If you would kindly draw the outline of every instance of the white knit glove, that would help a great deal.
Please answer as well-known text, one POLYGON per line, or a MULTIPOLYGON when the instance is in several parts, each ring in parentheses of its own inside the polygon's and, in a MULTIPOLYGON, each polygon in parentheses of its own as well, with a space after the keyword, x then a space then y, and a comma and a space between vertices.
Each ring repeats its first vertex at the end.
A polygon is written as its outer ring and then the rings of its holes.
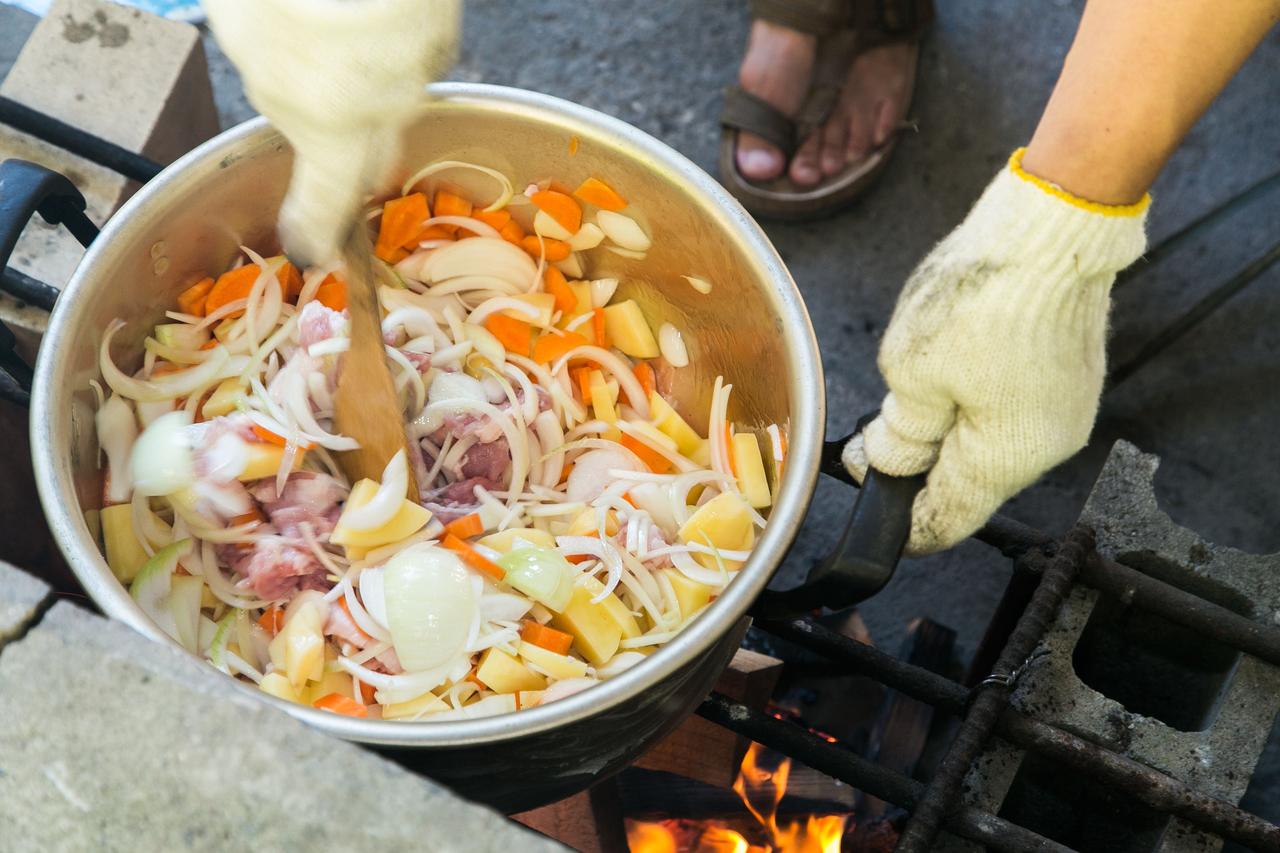
POLYGON ((455 57, 460 21, 460 0, 202 0, 219 44, 240 70, 249 99, 292 144, 296 157, 289 192, 280 214, 280 231, 288 253, 307 263, 320 263, 335 259, 362 202, 397 157, 401 127, 422 103, 424 86, 447 70, 455 57))
POLYGON ((978 529, 1005 501, 1084 446, 1094 423, 1105 374, 1105 339, 1111 287, 1116 274, 1144 252, 1147 197, 1132 206, 1114 207, 1085 202, 1022 170, 1019 149, 963 221, 915 270, 900 296, 880 350, 878 363, 889 389, 879 416, 844 451, 845 467, 860 478, 868 463, 887 474, 902 476, 930 470, 926 485, 915 500, 908 553, 921 554, 947 549, 978 529))

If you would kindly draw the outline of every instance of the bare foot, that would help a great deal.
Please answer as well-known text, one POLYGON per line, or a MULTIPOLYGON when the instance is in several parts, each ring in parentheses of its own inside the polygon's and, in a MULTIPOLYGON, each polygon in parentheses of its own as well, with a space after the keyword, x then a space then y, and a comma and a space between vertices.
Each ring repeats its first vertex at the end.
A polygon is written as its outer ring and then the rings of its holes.
POLYGON ((800 186, 812 186, 839 173, 849 165, 865 158, 886 142, 896 130, 902 105, 910 95, 908 87, 915 46, 909 43, 895 42, 864 51, 854 61, 836 106, 824 126, 803 142, 794 157, 789 169, 789 177, 800 186))
MULTIPOLYGON (((816 49, 816 37, 764 20, 755 20, 752 25, 747 49, 739 74, 739 84, 746 90, 792 117, 798 113, 809 87, 816 49)), ((786 170, 786 158, 781 150, 754 134, 739 132, 736 156, 737 166, 743 176, 752 180, 770 180, 778 177, 786 170)))

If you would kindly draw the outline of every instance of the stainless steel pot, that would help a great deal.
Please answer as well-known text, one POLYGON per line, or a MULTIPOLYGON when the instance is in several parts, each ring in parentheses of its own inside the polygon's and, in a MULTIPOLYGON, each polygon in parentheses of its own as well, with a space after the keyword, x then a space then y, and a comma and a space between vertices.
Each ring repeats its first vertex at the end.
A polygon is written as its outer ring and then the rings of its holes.
MULTIPOLYGON (((740 575, 714 603, 680 635, 635 668, 610 681, 560 701, 511 715, 470 721, 403 723, 353 719, 283 702, 242 684, 241 689, 325 733, 378 747, 470 797, 509 811, 527 809, 563 797, 624 766, 675 726, 704 698, 735 649, 741 620, 764 590, 799 528, 818 474, 824 416, 822 369, 813 332, 797 288, 765 235, 737 203, 695 165, 645 133, 597 112, 540 94, 484 85, 444 84, 434 87, 407 139, 399 178, 429 160, 456 159, 486 164, 522 181, 553 177, 571 184, 594 174, 619 188, 652 236, 654 247, 644 262, 629 261, 598 248, 587 259, 592 275, 617 274, 657 321, 671 319, 685 331, 693 365, 679 373, 676 395, 688 413, 703 419, 711 380, 720 373, 734 384, 732 418, 747 427, 787 424, 790 447, 779 495, 767 527, 740 575), (680 276, 701 275, 715 285, 708 296, 696 292, 680 276)), ((80 581, 102 610, 158 642, 173 642, 152 624, 110 572, 83 514, 99 506, 102 479, 96 465, 92 391, 101 334, 114 316, 129 321, 118 340, 134 342, 133 363, 140 359, 142 338, 183 287, 210 271, 227 267, 242 243, 264 251, 275 248, 274 221, 290 174, 291 154, 284 140, 260 119, 221 134, 164 170, 115 215, 92 244, 57 304, 39 354, 32 397, 31 435, 36 476, 50 527, 80 581)), ((846 559, 806 593, 770 600, 775 611, 839 594, 831 578, 851 577, 846 559)), ((900 524, 887 547, 894 562, 904 534, 900 524)), ((872 539, 885 537, 874 520, 872 539)))

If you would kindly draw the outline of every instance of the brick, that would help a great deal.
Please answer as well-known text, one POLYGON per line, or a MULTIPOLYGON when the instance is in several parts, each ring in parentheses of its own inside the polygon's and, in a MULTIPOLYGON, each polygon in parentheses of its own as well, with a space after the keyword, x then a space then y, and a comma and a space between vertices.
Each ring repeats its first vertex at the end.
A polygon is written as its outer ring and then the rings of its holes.
POLYGON ((228 679, 173 648, 148 641, 122 625, 60 602, 23 638, 0 653, 0 826, 4 827, 0 848, 19 851, 245 850, 264 851, 373 850, 551 853, 564 848, 350 743, 328 738, 236 689, 228 679))

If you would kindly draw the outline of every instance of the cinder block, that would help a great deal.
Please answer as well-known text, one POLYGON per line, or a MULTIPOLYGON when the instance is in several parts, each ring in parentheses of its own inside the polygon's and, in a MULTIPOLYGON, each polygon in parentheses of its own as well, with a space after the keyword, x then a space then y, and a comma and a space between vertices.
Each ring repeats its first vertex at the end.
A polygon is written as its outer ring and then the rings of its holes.
MULTIPOLYGON (((2 95, 162 163, 168 163, 218 132, 219 128, 200 33, 195 27, 101 0, 57 0, 34 31, 0 88, 2 95)), ((87 196, 89 216, 101 225, 138 187, 106 169, 0 125, 0 158, 17 157, 34 161, 67 174, 87 196)), ((69 234, 38 221, 24 231, 10 265, 57 288, 64 285, 84 252, 69 234)), ((0 304, 0 319, 26 329, 44 330, 43 312, 21 307, 6 297, 0 304)))
POLYGON ((19 634, 35 619, 51 592, 48 586, 36 578, 0 561, 0 649, 15 636, 19 634))

